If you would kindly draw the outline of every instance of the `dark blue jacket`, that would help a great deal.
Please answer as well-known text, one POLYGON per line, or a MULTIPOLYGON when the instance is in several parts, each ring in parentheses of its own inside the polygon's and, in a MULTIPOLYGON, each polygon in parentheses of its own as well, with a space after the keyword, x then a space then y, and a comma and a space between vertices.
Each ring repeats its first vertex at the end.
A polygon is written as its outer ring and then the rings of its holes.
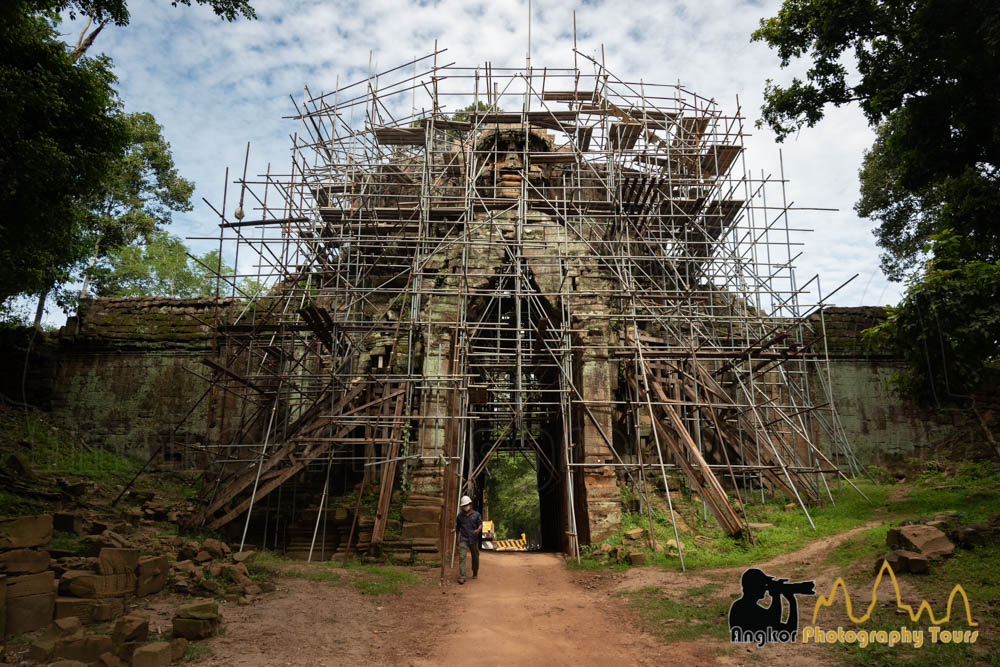
POLYGON ((461 510, 456 519, 456 529, 459 534, 459 541, 470 544, 477 544, 480 536, 474 532, 482 525, 482 518, 479 512, 472 510, 467 514, 461 510))

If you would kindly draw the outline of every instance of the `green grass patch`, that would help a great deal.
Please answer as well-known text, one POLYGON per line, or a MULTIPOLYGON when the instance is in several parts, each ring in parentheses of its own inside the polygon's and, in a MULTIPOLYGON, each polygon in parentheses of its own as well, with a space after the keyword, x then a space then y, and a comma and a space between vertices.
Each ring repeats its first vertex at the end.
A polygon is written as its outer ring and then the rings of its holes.
MULTIPOLYGON (((944 510, 955 510, 963 523, 984 521, 1000 510, 1000 467, 994 464, 967 463, 950 470, 932 462, 908 484, 854 481, 870 502, 845 483, 841 488, 830 487, 835 502, 808 509, 816 530, 799 507, 785 509, 790 500, 781 495, 760 503, 760 495, 750 499, 745 509, 750 522, 773 524, 755 531, 753 545, 745 538, 731 538, 722 532, 712 515, 705 516, 700 501, 694 496, 675 501, 674 508, 690 527, 690 532, 681 532, 681 540, 685 545, 685 565, 689 570, 741 567, 760 563, 777 555, 801 548, 813 540, 859 528, 871 521, 881 521, 884 525, 862 531, 828 554, 827 563, 845 565, 885 551, 884 537, 888 526, 903 519, 929 518, 944 510), (710 539, 709 544, 695 546, 692 539, 697 534, 710 539), (901 488, 907 492, 897 500, 890 500, 901 488)), ((650 528, 647 515, 625 513, 619 533, 605 541, 614 546, 624 545, 626 550, 647 550, 647 563, 673 570, 680 570, 679 559, 674 555, 648 553, 647 541, 627 541, 622 534, 633 527, 650 528)), ((605 568, 622 569, 628 566, 597 556, 596 545, 582 548, 583 558, 579 565, 572 563, 570 567, 585 569, 605 568)), ((664 506, 653 512, 655 537, 661 545, 675 536, 664 506)))
POLYGON ((360 563, 356 561, 346 561, 343 565, 353 576, 352 584, 363 594, 374 595, 399 594, 401 590, 401 584, 412 584, 417 583, 421 580, 417 575, 404 569, 385 567, 376 565, 360 563))
POLYGON ((197 643, 190 643, 185 652, 181 658, 181 662, 196 662, 207 658, 212 655, 212 650, 203 644, 197 643))
POLYGON ((79 536, 73 533, 61 532, 55 532, 49 545, 49 548, 71 552, 77 555, 83 556, 87 555, 90 549, 90 544, 79 536))
POLYGON ((711 638, 722 639, 728 638, 727 616, 732 599, 716 597, 712 594, 721 588, 721 584, 708 584, 702 587, 692 588, 682 593, 668 593, 657 587, 648 587, 635 591, 617 594, 625 599, 627 606, 638 615, 642 629, 660 637, 665 641, 686 641, 711 638))
POLYGON ((23 497, 5 490, 0 490, 0 516, 20 516, 38 513, 45 511, 46 507, 43 503, 39 502, 35 499, 23 497))
POLYGON ((282 573, 286 576, 300 578, 315 582, 330 583, 337 583, 342 579, 340 574, 327 567, 322 567, 318 568, 311 568, 298 570, 292 569, 286 570, 282 573))

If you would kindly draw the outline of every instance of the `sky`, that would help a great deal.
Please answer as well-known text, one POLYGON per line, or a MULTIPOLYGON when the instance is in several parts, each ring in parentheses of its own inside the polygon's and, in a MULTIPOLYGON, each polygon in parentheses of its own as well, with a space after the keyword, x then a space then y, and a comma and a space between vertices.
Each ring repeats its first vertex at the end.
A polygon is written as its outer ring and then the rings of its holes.
MULTIPOLYGON (((299 122, 281 118, 295 113, 289 95, 301 99, 306 85, 315 94, 367 76, 370 61, 384 71, 432 51, 436 39, 445 61, 473 67, 490 61, 494 68, 524 65, 528 41, 527 0, 455 1, 368 0, 363 2, 252 0, 260 19, 224 22, 205 6, 175 7, 165 0, 130 0, 131 23, 125 27, 108 26, 98 37, 90 54, 105 53, 114 60, 120 94, 128 111, 151 111, 163 128, 180 174, 196 183, 194 212, 175 215, 170 231, 183 238, 217 236, 217 219, 201 198, 220 206, 225 168, 241 171, 247 144, 251 144, 248 174, 262 173, 269 163, 286 166, 290 158, 290 137, 299 122)), ((532 66, 573 67, 573 10, 579 50, 599 58, 603 47, 606 67, 624 79, 672 84, 676 82, 706 98, 714 98, 726 114, 735 112, 737 101, 748 122, 746 163, 756 172, 778 175, 781 150, 789 199, 796 206, 839 210, 793 212, 791 227, 813 230, 798 235, 802 253, 795 265, 800 284, 819 273, 826 294, 856 274, 860 275, 833 297, 834 304, 846 306, 896 303, 902 289, 882 276, 870 222, 859 219, 852 209, 858 197, 858 168, 874 136, 857 107, 830 109, 822 123, 778 144, 769 129, 755 129, 766 79, 787 82, 798 69, 779 70, 777 56, 764 44, 749 41, 760 19, 776 14, 780 1, 740 2, 735 0, 605 1, 534 0, 531 10, 532 66)), ((80 24, 67 21, 61 27, 67 41, 75 42, 80 24)), ((207 241, 188 241, 198 254, 211 248, 207 241)), ((58 325, 65 316, 53 311, 46 321, 58 325)))

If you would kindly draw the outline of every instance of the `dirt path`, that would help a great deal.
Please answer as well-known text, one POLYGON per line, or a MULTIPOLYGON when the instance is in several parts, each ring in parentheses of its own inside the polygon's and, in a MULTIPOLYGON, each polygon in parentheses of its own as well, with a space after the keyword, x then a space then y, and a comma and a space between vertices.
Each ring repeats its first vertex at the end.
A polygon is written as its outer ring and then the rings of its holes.
MULTIPOLYGON (((222 604, 225 633, 202 644, 212 652, 199 665, 262 667, 276 665, 463 665, 471 661, 483 665, 649 665, 679 662, 683 663, 740 665, 761 660, 812 666, 829 661, 823 653, 800 646, 769 646, 761 650, 741 648, 711 639, 666 644, 642 630, 618 594, 650 587, 679 592, 714 582, 719 588, 714 595, 733 600, 738 596, 740 568, 682 573, 653 568, 634 568, 624 572, 568 570, 560 555, 535 553, 483 553, 479 579, 457 586, 454 571, 441 586, 438 569, 416 569, 423 582, 404 587, 401 595, 375 596, 360 594, 346 574, 332 584, 281 575, 277 580, 277 591, 248 606, 222 604)), ((827 589, 837 569, 822 565, 824 553, 865 528, 860 528, 819 540, 759 565, 783 577, 796 568, 803 568, 827 589)), ((172 602, 165 603, 161 623, 168 626, 172 602)), ((331 568, 320 563, 296 568, 331 568)))
POLYGON ((456 587, 455 595, 448 598, 446 631, 430 648, 427 658, 412 661, 413 665, 466 665, 470 660, 483 665, 599 665, 617 664, 640 665, 663 664, 667 658, 687 662, 697 656, 668 648, 636 630, 614 602, 605 594, 591 592, 577 585, 559 555, 534 553, 482 553, 480 578, 456 587))

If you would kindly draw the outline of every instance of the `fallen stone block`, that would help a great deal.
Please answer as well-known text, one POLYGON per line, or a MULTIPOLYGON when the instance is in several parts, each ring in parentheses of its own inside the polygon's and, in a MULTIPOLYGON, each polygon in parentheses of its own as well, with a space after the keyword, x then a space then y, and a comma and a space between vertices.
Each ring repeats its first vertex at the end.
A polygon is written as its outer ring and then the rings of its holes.
POLYGON ((44 572, 50 565, 50 555, 48 551, 25 548, 0 553, 0 571, 9 574, 26 574, 44 572))
POLYGON ((55 618, 78 617, 83 624, 89 624, 109 621, 121 615, 123 611, 124 601, 120 598, 88 599, 73 597, 57 597, 55 601, 55 618))
POLYGON ((8 600, 13 598, 43 594, 50 593, 55 590, 55 577, 54 572, 48 570, 32 574, 27 574, 16 576, 8 576, 6 580, 7 584, 7 589, 6 593, 8 600))
POLYGON ((189 640, 196 640, 203 639, 214 636, 218 623, 218 619, 208 620, 175 617, 172 622, 173 634, 176 637, 182 637, 189 640))
POLYGON ((44 628, 53 620, 54 610, 55 592, 49 592, 12 598, 8 597, 6 607, 6 631, 8 635, 30 632, 44 628))
POLYGON ((98 572, 103 575, 124 574, 134 574, 137 568, 140 555, 138 549, 128 548, 102 548, 98 557, 98 572))
POLYGON ((212 555, 208 551, 200 550, 195 556, 194 561, 201 563, 207 563, 213 559, 212 555))
POLYGON ((218 604, 215 600, 198 600, 178 607, 175 612, 175 616, 181 618, 204 620, 214 620, 219 618, 218 604))
POLYGON ((101 667, 123 667, 124 665, 121 659, 112 653, 109 652, 101 655, 97 663, 101 667))
POLYGON ((630 552, 628 556, 629 563, 632 565, 642 565, 646 563, 646 555, 641 552, 630 552))
POLYGON ((136 570, 137 582, 135 595, 142 597, 156 593, 162 590, 166 583, 169 572, 169 562, 165 556, 145 556, 140 558, 136 570))
POLYGON ((118 619, 112 633, 112 639, 115 644, 121 644, 126 642, 139 641, 146 641, 149 634, 149 624, 148 617, 138 614, 129 614, 118 619))
POLYGON ((83 520, 79 515, 69 512, 56 512, 52 514, 53 520, 53 527, 55 531, 62 532, 71 533, 79 535, 84 533, 84 524, 83 520))
POLYGON ((74 616, 62 619, 56 619, 48 626, 42 636, 36 639, 29 648, 28 658, 36 662, 46 662, 53 656, 57 643, 64 639, 78 639, 83 638, 83 627, 79 619, 74 616))
POLYGON ((136 574, 130 573, 110 574, 106 575, 85 571, 72 570, 65 572, 60 580, 59 591, 64 595, 86 598, 100 598, 121 597, 133 595, 136 589, 136 574))
POLYGON ((132 658, 132 667, 166 667, 172 662, 172 655, 171 644, 167 642, 155 642, 140 647, 134 651, 132 658))
POLYGON ((253 550, 249 550, 232 554, 232 560, 237 563, 244 563, 253 562, 257 553, 253 550))
POLYGON ((932 560, 936 560, 950 556, 954 550, 954 546, 944 533, 937 529, 926 525, 906 525, 890 529, 887 533, 886 542, 891 548, 917 552, 932 560))
POLYGON ((645 532, 644 528, 634 528, 623 533, 624 538, 631 540, 637 540, 642 538, 645 532))
POLYGON ((955 543, 964 548, 968 549, 983 545, 993 536, 994 532, 993 528, 989 525, 984 523, 978 523, 966 526, 959 526, 949 531, 948 535, 955 543))
POLYGON ((903 564, 905 564, 905 571, 915 574, 926 574, 929 570, 929 561, 927 557, 921 554, 915 552, 904 550, 897 550, 895 553, 903 564))
POLYGON ((228 545, 220 541, 213 538, 208 538, 202 542, 202 549, 210 554, 214 559, 224 559, 229 556, 231 551, 228 545))
POLYGON ((36 547, 46 545, 51 541, 53 530, 53 522, 51 513, 39 515, 0 520, 0 550, 36 547))
POLYGON ((63 639, 57 642, 54 653, 55 658, 78 660, 85 663, 92 663, 97 662, 102 654, 114 651, 111 638, 106 635, 90 635, 78 639, 70 638, 63 639))
POLYGON ((71 660, 61 659, 54 662, 49 663, 48 667, 89 667, 86 663, 76 660, 71 660))
POLYGON ((171 656, 174 661, 180 660, 185 654, 190 644, 188 640, 182 637, 177 637, 170 642, 171 652, 171 656))

